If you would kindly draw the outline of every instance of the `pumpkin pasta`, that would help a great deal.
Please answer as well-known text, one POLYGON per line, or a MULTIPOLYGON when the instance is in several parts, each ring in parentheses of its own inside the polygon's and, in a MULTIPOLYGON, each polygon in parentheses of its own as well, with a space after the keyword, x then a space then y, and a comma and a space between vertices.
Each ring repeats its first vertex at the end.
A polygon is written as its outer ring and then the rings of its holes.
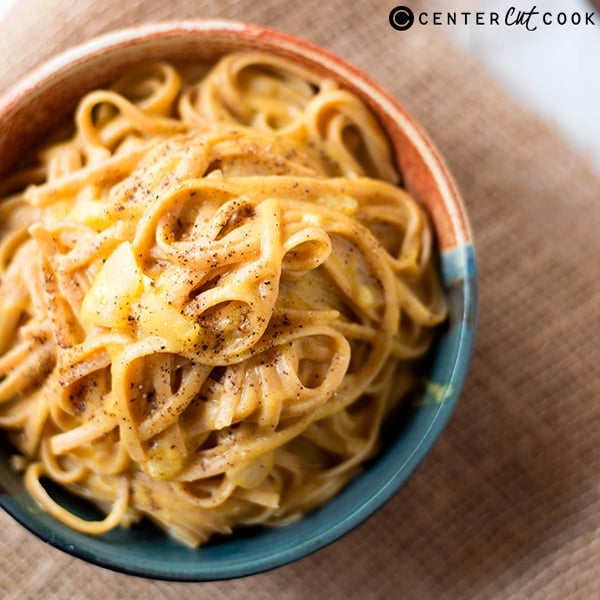
POLYGON ((435 326, 445 319, 446 309, 432 254, 432 232, 422 208, 399 185, 389 145, 372 113, 353 93, 280 57, 257 52, 229 54, 210 68, 162 63, 138 66, 108 89, 91 91, 78 104, 70 137, 51 141, 40 153, 38 163, 3 183, 7 198, 0 204, 0 424, 20 454, 27 490, 47 512, 79 531, 95 535, 149 517, 180 541, 193 547, 243 524, 287 524, 334 496, 377 451, 383 418, 416 385, 415 361, 428 352, 435 326), (108 516, 88 522, 57 504, 43 486, 45 477, 96 503, 108 516))

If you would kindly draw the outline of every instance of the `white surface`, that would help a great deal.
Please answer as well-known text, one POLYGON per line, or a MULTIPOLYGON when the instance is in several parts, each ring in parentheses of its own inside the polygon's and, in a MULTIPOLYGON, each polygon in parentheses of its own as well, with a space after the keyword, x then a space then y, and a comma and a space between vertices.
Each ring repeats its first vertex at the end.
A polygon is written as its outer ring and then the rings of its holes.
MULTIPOLYGON (((538 27, 536 31, 528 31, 523 27, 486 25, 459 25, 440 28, 468 53, 476 57, 518 98, 557 126, 576 147, 588 155, 596 170, 600 173, 600 15, 595 13, 596 26, 543 25, 539 16, 534 20, 538 27)), ((481 11, 488 15, 492 10, 504 15, 509 7, 530 11, 536 4, 531 0, 452 0, 452 2, 433 2, 431 6, 443 6, 445 11, 481 11)), ((538 10, 555 14, 577 12, 583 13, 594 9, 586 0, 544 0, 538 3, 538 10)), ((1 19, 18 0, 0 0, 0 17, 1 19)), ((387 21, 387 12, 383 10, 382 22, 387 21)))
MULTIPOLYGON (((495 76, 516 96, 558 127, 574 145, 589 156, 596 170, 600 173, 600 15, 595 13, 595 26, 543 25, 540 15, 530 22, 539 26, 536 31, 528 31, 523 27, 478 25, 445 27, 444 31, 462 48, 482 61, 495 76)), ((446 5, 456 11, 462 6, 471 11, 479 10, 489 14, 492 10, 505 15, 508 6, 528 11, 536 4, 530 0, 454 0, 446 5)), ((586 0, 546 0, 538 3, 538 11, 547 11, 556 16, 560 11, 569 15, 574 11, 583 14, 595 10, 586 0)))
POLYGON ((8 11, 13 4, 16 4, 17 0, 0 0, 0 18, 2 18, 8 11))

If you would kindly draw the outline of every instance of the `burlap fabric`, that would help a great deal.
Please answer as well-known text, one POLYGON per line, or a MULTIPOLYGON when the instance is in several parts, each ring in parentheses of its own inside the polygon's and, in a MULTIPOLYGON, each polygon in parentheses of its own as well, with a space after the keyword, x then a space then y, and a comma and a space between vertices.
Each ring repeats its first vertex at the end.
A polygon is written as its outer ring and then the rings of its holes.
POLYGON ((184 1, 23 0, 0 24, 1 87, 5 87, 45 56, 98 32, 136 22, 166 18, 219 16, 257 22, 303 36, 329 48, 369 72, 384 85, 420 120, 445 155, 462 191, 474 226, 480 271, 480 319, 475 354, 462 398, 448 428, 414 477, 375 517, 339 542, 295 564, 247 579, 205 584, 179 584, 141 580, 87 565, 40 542, 5 515, 0 515, 0 595, 4 598, 107 598, 372 599, 600 598, 600 496, 599 492, 600 308, 600 180, 552 128, 513 101, 483 69, 429 27, 417 27, 400 34, 387 25, 392 2, 298 1, 184 1))

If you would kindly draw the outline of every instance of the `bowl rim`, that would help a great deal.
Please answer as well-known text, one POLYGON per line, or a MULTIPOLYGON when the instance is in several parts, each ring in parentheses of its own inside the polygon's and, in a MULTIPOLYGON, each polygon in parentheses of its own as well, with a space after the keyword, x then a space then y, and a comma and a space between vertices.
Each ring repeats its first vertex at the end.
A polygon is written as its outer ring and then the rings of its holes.
POLYGON ((464 303, 459 318, 460 323, 469 323, 470 327, 462 328, 455 347, 450 380, 457 392, 452 398, 436 407, 428 427, 412 450, 395 468, 395 472, 368 498, 322 532, 302 540, 296 539, 283 550, 244 561, 230 562, 215 569, 215 565, 203 569, 202 559, 197 561, 198 570, 193 573, 175 570, 169 565, 162 569, 125 565, 97 552, 83 551, 59 537, 53 532, 45 532, 32 516, 28 514, 7 495, 0 493, 0 506, 17 521, 37 537, 64 552, 102 567, 135 576, 174 581, 214 581, 247 576, 279 567, 307 556, 339 539, 369 518, 400 489, 432 447, 451 416, 463 384, 472 350, 477 308, 477 271, 470 224, 456 185, 441 156, 420 126, 395 98, 361 70, 326 49, 299 37, 265 26, 224 19, 185 19, 141 24, 104 33, 67 49, 41 63, 4 92, 0 98, 0 120, 35 89, 46 84, 51 78, 72 68, 74 64, 87 62, 126 46, 134 46, 145 41, 150 37, 175 38, 181 35, 218 36, 223 40, 255 42, 262 46, 267 45, 271 51, 320 63, 325 71, 342 80, 352 79, 361 95, 370 98, 375 95, 382 111, 403 130, 408 132, 420 155, 425 157, 441 195, 445 200, 455 237, 454 242, 441 250, 455 252, 464 303))

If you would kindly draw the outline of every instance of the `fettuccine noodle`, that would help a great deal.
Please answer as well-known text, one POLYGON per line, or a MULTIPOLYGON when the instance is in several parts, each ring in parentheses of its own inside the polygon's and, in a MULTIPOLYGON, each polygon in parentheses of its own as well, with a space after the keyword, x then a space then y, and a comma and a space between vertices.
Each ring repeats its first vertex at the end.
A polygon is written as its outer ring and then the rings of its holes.
POLYGON ((6 198, 0 205, 0 424, 18 450, 27 490, 46 511, 76 530, 95 535, 149 517, 180 541, 194 547, 239 525, 289 523, 328 500, 353 478, 378 449, 382 422, 393 406, 416 386, 415 363, 429 348, 435 326, 445 319, 445 306, 432 254, 432 233, 422 209, 399 185, 388 143, 373 115, 357 97, 331 81, 275 56, 251 52, 227 55, 209 70, 165 63, 139 66, 109 89, 90 92, 78 103, 72 135, 46 145, 37 164, 4 183, 6 198), (48 492, 44 480, 52 480, 101 507, 107 517, 91 522, 67 511, 48 492))

